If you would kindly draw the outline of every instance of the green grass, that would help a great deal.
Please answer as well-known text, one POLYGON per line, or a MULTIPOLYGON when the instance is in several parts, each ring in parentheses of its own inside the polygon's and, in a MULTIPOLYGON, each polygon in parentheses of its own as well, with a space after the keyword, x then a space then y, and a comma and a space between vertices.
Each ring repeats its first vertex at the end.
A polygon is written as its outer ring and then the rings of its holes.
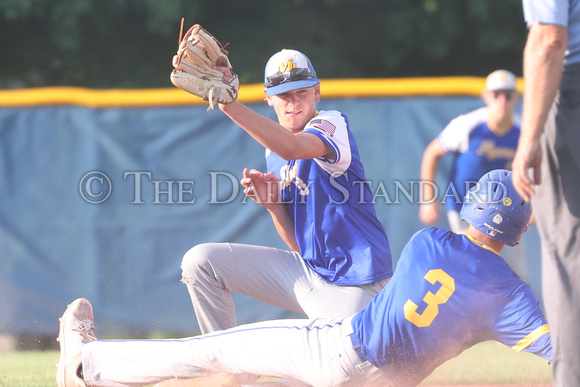
POLYGON ((59 351, 23 351, 21 352, 16 352, 0 353, 0 387, 54 387, 56 378, 56 365, 59 360, 59 351))
MULTIPOLYGON (((545 360, 528 353, 518 353, 496 342, 486 342, 475 346, 437 368, 421 385, 485 384, 516 384, 520 385, 541 384, 551 384, 551 368, 545 360)), ((0 387, 54 387, 56 372, 56 367, 59 357, 58 351, 25 351, 21 352, 0 353, 0 387)))

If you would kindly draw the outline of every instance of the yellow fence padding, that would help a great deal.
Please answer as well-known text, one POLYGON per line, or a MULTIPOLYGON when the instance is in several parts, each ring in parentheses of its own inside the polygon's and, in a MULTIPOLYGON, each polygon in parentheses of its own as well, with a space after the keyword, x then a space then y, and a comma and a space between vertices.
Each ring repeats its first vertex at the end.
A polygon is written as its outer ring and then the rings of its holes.
MULTIPOLYGON (((196 97, 176 88, 138 89, 92 89, 72 87, 47 87, 39 88, 0 90, 0 108, 51 105, 75 105, 96 108, 121 107, 176 106, 185 105, 203 105, 208 103, 196 97)), ((388 97, 437 96, 478 96, 485 85, 485 78, 479 77, 427 77, 423 78, 339 79, 321 79, 321 92, 323 98, 365 98, 388 97)), ((263 84, 246 84, 241 87, 238 100, 244 103, 261 102, 264 98, 263 84)), ((523 80, 518 78, 518 88, 523 89, 523 80)))

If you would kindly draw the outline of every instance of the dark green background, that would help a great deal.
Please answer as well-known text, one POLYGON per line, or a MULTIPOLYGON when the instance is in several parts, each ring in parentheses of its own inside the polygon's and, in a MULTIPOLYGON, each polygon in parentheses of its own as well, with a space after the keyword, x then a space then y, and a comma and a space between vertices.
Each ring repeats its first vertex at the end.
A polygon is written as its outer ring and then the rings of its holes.
POLYGON ((523 18, 521 0, 237 0, 1 0, 0 5, 0 88, 51 86, 78 86, 94 88, 132 88, 171 87, 168 77, 172 69, 171 59, 177 48, 180 20, 184 16, 186 28, 198 22, 223 43, 229 43, 230 58, 243 83, 261 82, 264 63, 275 52, 283 48, 295 48, 310 56, 321 78, 341 78, 467 75, 484 76, 498 68, 505 68, 520 76, 523 49, 527 32, 523 18))

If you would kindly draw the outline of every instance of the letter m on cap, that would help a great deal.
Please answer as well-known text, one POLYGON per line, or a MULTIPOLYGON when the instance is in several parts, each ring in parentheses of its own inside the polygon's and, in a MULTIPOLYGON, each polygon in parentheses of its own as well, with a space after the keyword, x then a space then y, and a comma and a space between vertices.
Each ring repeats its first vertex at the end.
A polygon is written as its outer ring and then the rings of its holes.
POLYGON ((296 67, 296 64, 290 59, 285 62, 280 62, 279 65, 279 71, 282 73, 284 73, 291 72, 289 71, 296 67))

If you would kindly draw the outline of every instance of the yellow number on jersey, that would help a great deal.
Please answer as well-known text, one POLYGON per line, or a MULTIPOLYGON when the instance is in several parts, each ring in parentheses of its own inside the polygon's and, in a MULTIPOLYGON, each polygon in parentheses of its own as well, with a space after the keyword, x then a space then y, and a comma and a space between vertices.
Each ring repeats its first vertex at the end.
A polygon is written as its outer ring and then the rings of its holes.
POLYGON ((405 318, 418 327, 426 327, 430 325, 439 313, 439 305, 447 302, 455 290, 455 283, 454 279, 441 269, 435 269, 429 271, 424 278, 432 284, 439 282, 441 285, 440 289, 434 294, 428 291, 423 300, 427 305, 426 309, 420 314, 416 311, 418 307, 414 302, 408 299, 404 306, 404 310, 405 318))

